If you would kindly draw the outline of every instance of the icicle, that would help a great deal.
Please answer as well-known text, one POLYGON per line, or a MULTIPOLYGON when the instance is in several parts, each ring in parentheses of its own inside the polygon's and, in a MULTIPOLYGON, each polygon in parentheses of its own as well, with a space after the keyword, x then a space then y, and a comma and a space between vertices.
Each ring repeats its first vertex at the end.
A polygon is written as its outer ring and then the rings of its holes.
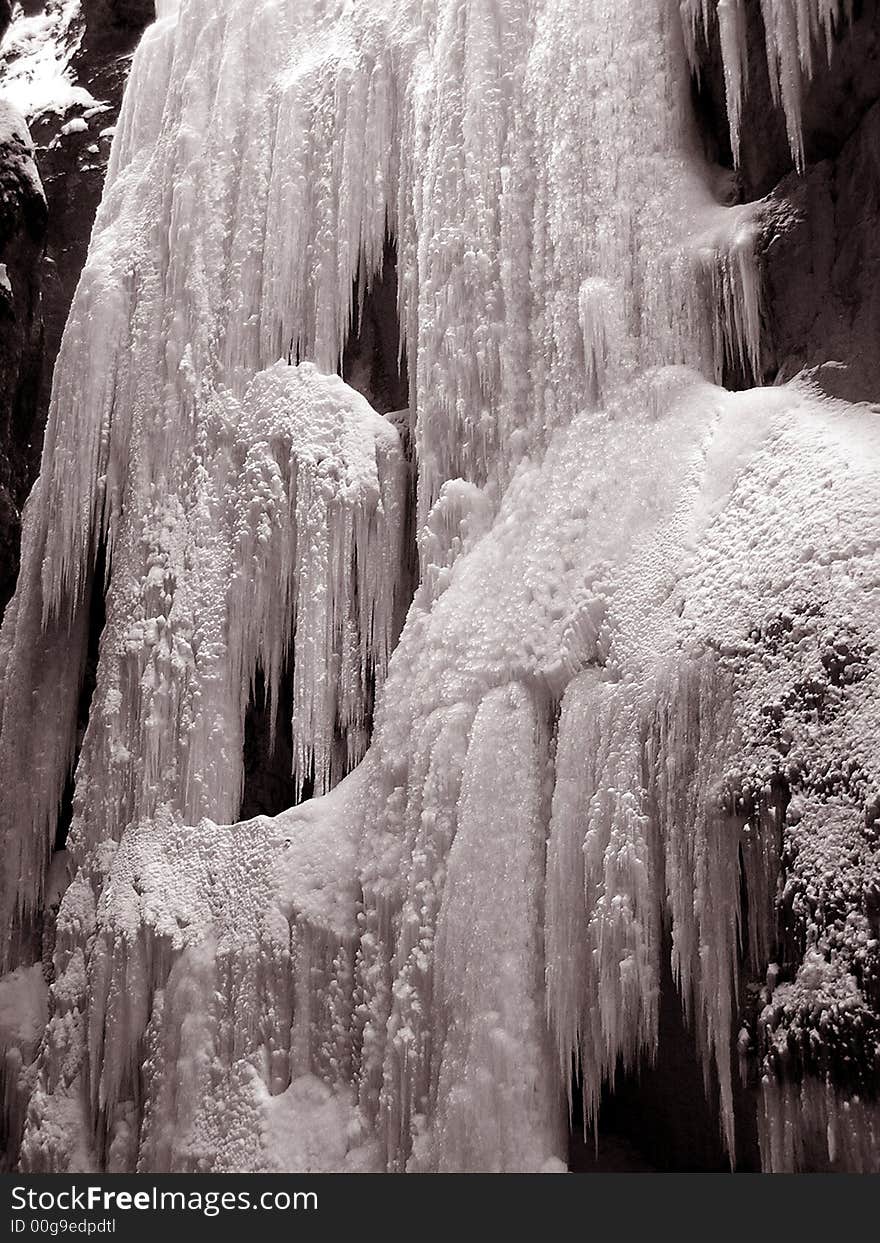
MULTIPOLYGON (((89 1172, 100 1167, 93 1143, 94 1133, 89 1115, 83 1074, 86 1054, 86 1018, 88 1006, 86 945, 95 928, 95 875, 81 871, 66 891, 58 917, 53 966, 55 978, 49 992, 50 1013, 36 1065, 36 1080, 28 1109, 27 1123, 20 1153, 21 1169, 26 1172, 89 1172)), ((115 847, 105 848, 97 867, 102 879, 115 847)))
POLYGON ((605 282, 598 280, 588 280, 580 284, 578 318, 583 337, 588 384, 595 391, 597 403, 601 401, 609 355, 608 318, 613 311, 612 292, 605 282))
MULTIPOLYGON (((711 11, 712 0, 680 0, 679 8, 682 22, 682 27, 688 61, 693 72, 699 73, 699 59, 697 45, 698 30, 702 35, 704 39, 708 38, 709 19, 711 11)), ((726 0, 718 0, 719 5, 726 0)))
POLYGON ((618 1063, 631 1070, 641 1057, 653 1058, 657 1043, 660 960, 660 901, 652 878, 655 874, 650 823, 644 807, 639 730, 632 704, 620 686, 603 683, 590 672, 574 680, 565 694, 560 722, 556 780, 547 863, 547 1005, 563 1076, 571 1096, 570 1074, 579 1057, 586 1127, 596 1123, 602 1086, 613 1086, 618 1063))
MULTIPOLYGON (((773 102, 783 109, 791 152, 797 171, 804 171, 804 153, 802 123, 802 101, 804 86, 814 73, 813 47, 821 38, 829 64, 832 56, 833 35, 841 20, 852 21, 852 0, 780 0, 760 0, 765 34, 765 48, 773 102)), ((742 102, 747 76, 747 55, 745 13, 742 0, 714 0, 718 22, 731 144, 735 166, 739 163, 742 102)), ((680 7, 687 54, 693 71, 698 73, 699 63, 696 34, 698 22, 702 19, 704 37, 708 37, 708 22, 712 0, 683 0, 680 7)))
POLYGON ((743 0, 718 0, 717 11, 722 59, 724 69, 726 104, 734 166, 738 168, 740 157, 742 103, 746 85, 747 63, 746 34, 746 21, 743 0))
POLYGON ((766 1076, 761 1083, 762 1101, 759 1116, 759 1135, 763 1169, 771 1173, 821 1172, 877 1173, 877 1146, 880 1139, 880 1107, 872 1100, 862 1100, 857 1097, 841 1100, 839 1090, 812 1078, 799 1084, 779 1083, 766 1076))
POLYGON ((444 1014, 440 1005, 435 1005, 435 953, 438 917, 445 885, 448 852, 456 831, 458 807, 473 710, 468 704, 432 713, 422 731, 411 768, 410 791, 405 817, 407 844, 410 860, 400 915, 400 933, 396 948, 390 1011, 386 1027, 384 1043, 380 1106, 384 1121, 386 1160, 388 1169, 405 1170, 415 1144, 425 1147, 421 1132, 436 1102, 436 1056, 443 1043, 444 1014))
MULTIPOLYGON (((602 1087, 613 1086, 618 1063, 629 1069, 656 1053, 660 968, 661 914, 666 904, 671 924, 673 970, 687 1015, 696 1027, 708 1094, 712 1091, 713 1065, 719 1086, 724 1137, 732 1162, 735 1155, 730 1033, 736 1012, 740 941, 740 854, 743 827, 736 814, 736 796, 721 780, 737 748, 733 684, 716 669, 713 656, 689 660, 674 677, 660 679, 657 703, 642 720, 635 695, 623 685, 604 682, 590 671, 571 683, 563 702, 547 869, 547 1003, 562 1074, 568 1086, 575 1059, 579 1059, 586 1125, 595 1123, 602 1087), (655 890, 659 853, 665 855, 666 899, 655 890)), ((756 966, 766 961, 773 880, 778 858, 778 825, 756 826, 745 847, 758 855, 747 864, 751 954, 756 966)))
POLYGON ((706 1088, 711 1088, 710 1068, 714 1062, 720 1092, 722 1127, 727 1150, 733 1161, 735 1149, 731 1063, 731 1033, 737 995, 740 924, 740 827, 733 808, 727 808, 722 782, 725 768, 735 753, 734 684, 719 671, 711 654, 689 663, 662 690, 652 739, 649 743, 649 769, 656 784, 656 801, 665 848, 668 901, 672 924, 672 967, 688 1015, 694 1022, 701 1047, 706 1088))
POLYGON ((283 361, 255 378, 242 401, 246 421, 242 436, 245 459, 238 491, 237 544, 230 611, 230 640, 233 675, 242 685, 241 713, 258 664, 266 671, 268 696, 274 723, 283 671, 288 658, 293 666, 293 720, 294 776, 300 786, 313 771, 317 790, 322 793, 343 774, 330 771, 334 728, 350 736, 349 768, 362 759, 367 688, 372 681, 380 688, 395 637, 395 575, 401 554, 404 466, 396 429, 339 380, 323 377, 309 364, 289 368, 283 361))
POLYGON ((32 926, 42 898, 43 884, 54 840, 58 811, 73 760, 77 738, 77 705, 87 652, 88 610, 80 607, 72 625, 54 624, 41 632, 39 617, 41 600, 39 587, 25 570, 16 597, 7 610, 0 635, 0 648, 5 656, 7 674, 0 704, 0 779, 4 793, 0 816, 0 828, 5 863, 0 875, 0 913, 4 927, 0 966, 6 966, 26 948, 35 931, 32 926))
POLYGON ((731 369, 750 383, 759 383, 762 375, 761 340, 761 283, 756 254, 761 225, 760 208, 754 204, 746 204, 740 207, 717 210, 716 221, 697 242, 697 267, 703 279, 708 281, 710 292, 707 300, 712 308, 711 337, 716 382, 721 383, 726 372, 731 369))

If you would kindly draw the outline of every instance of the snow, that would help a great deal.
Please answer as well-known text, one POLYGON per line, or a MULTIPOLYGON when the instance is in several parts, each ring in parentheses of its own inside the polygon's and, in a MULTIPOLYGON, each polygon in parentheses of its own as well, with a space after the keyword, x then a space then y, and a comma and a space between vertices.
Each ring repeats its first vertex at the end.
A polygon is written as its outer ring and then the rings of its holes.
MULTIPOLYGON (((806 1062, 795 1080, 772 1050, 808 1035, 797 965, 815 948, 826 992, 842 980, 853 1028, 867 1021, 872 954, 866 900, 877 852, 863 831, 877 775, 880 424, 875 411, 828 402, 805 384, 727 393, 720 382, 761 378, 760 207, 723 207, 693 137, 682 29, 666 3, 482 0, 301 6, 184 0, 163 6, 137 52, 113 145, 107 187, 58 362, 40 479, 27 506, 21 581, 0 633, 0 753, 3 921, 19 942, 48 899, 60 896, 48 1024, 38 1057, 21 1161, 26 1170, 560 1170, 565 1158, 566 1097, 578 1059, 588 1124, 620 1064, 633 1069, 656 1055, 661 958, 667 951, 732 1161, 736 1152, 734 1055, 754 1046, 763 1071, 761 1139, 767 1169, 819 1160, 815 1133, 827 1136, 822 1160, 869 1165, 870 1108, 834 1069, 806 1062), (380 270, 388 233, 397 242, 400 319, 411 384, 408 425, 417 475, 419 584, 403 625, 407 469, 399 416, 384 418, 335 374, 356 306, 380 270), (290 690, 294 780, 319 796, 278 816, 240 823, 245 712, 262 673, 273 717, 290 690), (78 757, 76 718, 100 548, 105 551, 105 617, 91 715, 78 757), (762 979, 785 948, 794 978, 767 977, 767 1007, 741 1038, 740 974, 762 979), (70 852, 45 881, 59 800, 77 761, 70 852)), ((731 101, 746 81, 739 6, 720 5, 731 101)), ((834 10, 800 5, 807 24, 772 45, 807 72, 812 38, 834 10)), ((709 4, 684 6, 686 19, 708 20, 709 4)))
MULTIPOLYGON (((361 803, 362 773, 360 769, 326 797, 294 809, 275 820, 260 819, 223 831, 208 820, 189 828, 167 813, 127 834, 105 862, 109 876, 98 905, 99 941, 91 950, 87 985, 76 944, 84 910, 92 901, 89 883, 78 880, 66 897, 59 921, 55 1007, 45 1057, 64 1061, 70 1030, 63 1016, 79 1010, 89 989, 88 1060, 95 1108, 107 1122, 104 1160, 117 1169, 129 1168, 138 1158, 143 1169, 258 1169, 273 1170, 367 1168, 375 1163, 369 1136, 360 1134, 352 1095, 327 1037, 327 1017, 351 1015, 353 979, 349 969, 347 991, 339 960, 353 954, 357 928, 356 843, 351 835, 361 803), (140 1137, 136 1109, 141 1074, 147 1094, 140 1137), (226 1070, 221 1069, 227 1046, 236 1051, 226 1070), (139 1069, 139 1048, 143 1038, 148 1055, 139 1069)), ((68 1125, 56 1115, 70 1109, 71 1094, 56 1089, 41 1101, 39 1140, 26 1139, 23 1158, 30 1169, 45 1168, 47 1135, 68 1125)))
POLYGON ((89 128, 88 123, 83 117, 77 117, 64 124, 59 131, 59 136, 64 137, 73 134, 87 132, 89 128))
MULTIPOLYGON (((858 1093, 843 1101, 818 1074, 805 1073, 800 1082, 780 1081, 775 1074, 766 1072, 762 1080, 762 1107, 759 1116, 759 1135, 766 1168, 780 1174, 806 1168, 837 1171, 872 1172, 875 1168, 875 1155, 880 1123, 880 1112, 869 1087, 864 1100, 858 1093)), ((805 1045, 811 1043, 808 1032, 817 1025, 849 1030, 849 1044, 862 1038, 863 1000, 856 980, 836 963, 830 962, 816 950, 809 950, 794 982, 777 987, 760 1020, 769 1030, 770 1057, 783 1062, 794 1045, 787 1025, 778 1023, 781 1011, 797 1014, 796 1025, 804 1025, 805 1045)))
POLYGON ((283 1094, 264 1099, 263 1106, 267 1117, 265 1147, 272 1158, 272 1167, 279 1172, 322 1172, 367 1173, 378 1172, 376 1148, 362 1141, 357 1113, 350 1095, 335 1093, 314 1075, 303 1075, 293 1081, 283 1094))
POLYGON ((79 47, 82 31, 80 0, 51 0, 28 16, 19 4, 15 6, 12 22, 0 48, 0 66, 2 70, 4 94, 30 122, 48 112, 63 115, 73 107, 93 108, 96 102, 88 90, 74 81, 71 61, 79 47))
POLYGON ((5 152, 4 157, 8 170, 13 171, 23 190, 27 190, 28 195, 36 199, 45 197, 34 158, 34 146, 26 120, 19 110, 5 98, 0 97, 0 142, 5 152))

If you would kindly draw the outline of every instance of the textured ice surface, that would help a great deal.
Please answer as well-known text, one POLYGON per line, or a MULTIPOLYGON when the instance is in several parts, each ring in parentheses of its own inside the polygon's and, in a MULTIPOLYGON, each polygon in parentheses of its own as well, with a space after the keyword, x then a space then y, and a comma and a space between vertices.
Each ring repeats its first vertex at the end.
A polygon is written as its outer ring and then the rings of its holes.
POLYGON ((1 1134, 3 1146, 3 1168, 7 1168, 9 1160, 14 1159, 23 1129, 27 1105, 34 1087, 36 1056, 47 1020, 48 992, 41 963, 20 968, 0 978, 0 1095, 3 1111, 1 1134))
MULTIPOLYGON (((717 382, 761 375, 757 208, 719 206, 692 138, 688 65, 678 12, 663 0, 298 3, 185 0, 163 7, 136 54, 98 221, 56 373, 42 473, 28 507, 21 582, 0 634, 0 825, 4 834, 3 919, 26 956, 68 770, 79 749, 69 855, 76 872, 58 911, 47 1029, 37 1062, 20 1160, 28 1170, 414 1169, 557 1170, 564 1160, 572 1059, 579 1059, 588 1119, 617 1071, 655 1054, 662 955, 668 954, 732 1156, 737 1053, 759 1075, 765 1167, 870 1165, 871 1067, 876 1048, 877 628, 880 428, 874 410, 826 403, 805 386, 728 393, 717 382), (395 238, 418 494, 420 582, 399 638, 405 467, 399 431, 334 375, 356 305, 381 266, 387 232, 395 238), (278 817, 239 823, 244 712, 260 671, 276 706, 290 687, 295 780, 329 792, 278 817), (104 548, 106 613, 88 729, 76 736, 99 549, 104 548)), ((834 7, 805 5, 796 44, 774 35, 781 58, 807 47, 834 7)), ((746 53, 726 26, 726 64, 734 84, 746 53)))

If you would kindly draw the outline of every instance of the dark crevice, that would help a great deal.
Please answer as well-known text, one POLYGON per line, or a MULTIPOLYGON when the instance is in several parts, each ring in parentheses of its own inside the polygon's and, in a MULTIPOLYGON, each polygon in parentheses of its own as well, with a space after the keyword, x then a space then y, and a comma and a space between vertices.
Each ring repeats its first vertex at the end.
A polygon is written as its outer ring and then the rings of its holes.
POLYGON ((54 955, 57 915, 66 885, 70 879, 66 850, 74 813, 75 776, 87 727, 97 680, 100 645, 106 619, 105 597, 108 580, 106 549, 103 543, 98 550, 93 568, 88 600, 84 606, 87 610, 86 645, 76 709, 76 733, 74 751, 70 768, 58 808, 52 854, 44 881, 43 906, 35 925, 35 933, 39 940, 39 952, 46 981, 51 984, 54 979, 54 955))
POLYGON ((240 816, 244 821, 259 815, 274 816, 313 795, 313 779, 309 778, 300 794, 293 776, 292 675, 284 670, 280 681, 273 746, 271 739, 271 723, 264 676, 259 669, 245 723, 244 760, 244 788, 240 816))
POLYGON ((341 373, 347 383, 365 396, 376 411, 387 416, 398 431, 408 471, 403 520, 403 555, 400 561, 396 596, 397 610, 395 642, 418 584, 418 552, 416 536, 417 488, 417 466, 409 406, 410 384, 405 344, 402 339, 398 310, 398 273, 397 248, 394 239, 387 237, 384 245, 382 271, 367 281, 361 269, 353 284, 353 320, 350 334, 343 353, 341 373))
POLYGON ((711 87, 711 78, 704 74, 696 75, 691 73, 690 82, 691 103, 706 158, 710 164, 719 166, 732 172, 734 168, 734 163, 726 112, 723 108, 719 116, 718 102, 711 87))
MULTIPOLYGON (((396 615, 393 642, 396 642, 418 585, 419 571, 416 518, 417 508, 417 465, 410 410, 410 383, 405 343, 402 338, 398 309, 398 266, 396 241, 388 235, 384 244, 382 270, 367 281, 361 268, 353 284, 353 319, 350 334, 343 353, 341 373, 347 383, 365 396, 375 410, 386 417, 397 428, 407 468, 403 521, 403 551, 399 562, 396 589, 396 615)), ((367 713, 371 723, 373 697, 371 688, 367 713)))
POLYGON ((355 279, 353 294, 353 320, 350 334, 343 353, 341 373, 347 383, 365 396, 375 410, 382 414, 401 411, 409 406, 409 385, 406 352, 402 349, 398 309, 397 247, 392 239, 385 238, 382 268, 368 283, 361 271, 355 279))
POLYGON ((96 686, 101 636, 106 622, 105 596, 107 585, 107 572, 106 547, 102 544, 98 551, 93 571, 88 609, 88 645, 77 709, 77 729, 75 753, 59 809, 54 846, 56 852, 65 849, 73 817, 73 801, 76 769, 89 719, 92 700, 96 686))

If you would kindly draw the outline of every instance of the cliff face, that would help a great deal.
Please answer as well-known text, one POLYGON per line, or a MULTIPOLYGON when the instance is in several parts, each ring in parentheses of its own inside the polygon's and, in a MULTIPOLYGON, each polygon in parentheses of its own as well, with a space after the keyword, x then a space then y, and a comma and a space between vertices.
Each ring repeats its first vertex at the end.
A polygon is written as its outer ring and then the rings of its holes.
POLYGON ((19 508, 33 480, 33 456, 30 445, 43 362, 42 269, 47 218, 47 205, 35 163, 33 146, 24 118, 0 100, 0 607, 4 606, 13 588, 18 558, 19 508))
POLYGON ((39 462, 54 365, 76 284, 83 266, 104 181, 112 135, 132 54, 143 29, 154 17, 153 0, 51 0, 14 5, 4 0, 0 4, 0 103, 8 94, 31 133, 27 137, 20 120, 0 142, 0 263, 6 264, 10 289, 0 288, 0 587, 0 613, 12 593, 17 575, 21 508, 34 481, 39 462))
POLYGON ((760 0, 745 0, 746 38, 751 53, 746 64, 739 165, 734 172, 725 101, 725 80, 718 26, 713 19, 698 41, 699 74, 695 86, 696 110, 708 159, 729 169, 736 201, 766 200, 759 254, 764 296, 765 329, 764 382, 782 382, 805 370, 830 395, 853 401, 880 401, 880 297, 877 280, 880 260, 880 7, 875 0, 857 0, 836 24, 828 49, 814 49, 814 74, 803 78, 800 97, 805 168, 795 173, 783 113, 774 102, 766 56, 761 55, 767 41, 760 0))
MULTIPOLYGON (((750 54, 745 64, 738 160, 733 158, 728 121, 729 63, 723 54, 723 34, 714 12, 696 40, 695 113, 707 160, 726 169, 732 201, 759 203, 760 232, 755 250, 762 291, 763 383, 780 386, 800 375, 830 397, 880 410, 880 4, 870 0, 840 6, 825 45, 813 48, 812 73, 797 67, 803 156, 798 169, 768 68, 766 14, 786 11, 757 0, 736 0, 750 54)), ((788 806, 782 838, 776 957, 767 986, 744 1007, 744 1014, 758 1002, 749 1025, 761 1048, 760 1071, 777 1078, 775 1104, 782 1118, 799 1110, 816 1134, 820 1130, 809 1080, 848 1086, 870 1102, 877 1093, 878 957, 880 870, 877 853, 877 798, 871 764, 860 745, 815 769, 790 739, 851 707, 873 648, 847 641, 845 614, 810 676, 792 685, 784 697, 761 708, 769 727, 784 735, 780 745, 790 762, 784 777, 788 806), (837 818, 841 801, 862 807, 861 822, 842 832, 837 818), (862 997, 856 1002, 843 979, 856 983, 862 997)), ((810 1140, 797 1156, 783 1126, 770 1122, 766 1111, 762 1139, 765 1160, 809 1163, 810 1140)), ((805 619, 795 612, 777 617, 758 644, 794 647, 801 639, 805 619)))
POLYGON ((779 380, 787 379, 804 369, 831 395, 851 401, 880 402, 880 288, 876 277, 880 267, 880 106, 876 102, 868 108, 836 154, 811 164, 802 178, 791 173, 774 188, 770 201, 778 211, 765 238, 763 261, 771 337, 779 380))

